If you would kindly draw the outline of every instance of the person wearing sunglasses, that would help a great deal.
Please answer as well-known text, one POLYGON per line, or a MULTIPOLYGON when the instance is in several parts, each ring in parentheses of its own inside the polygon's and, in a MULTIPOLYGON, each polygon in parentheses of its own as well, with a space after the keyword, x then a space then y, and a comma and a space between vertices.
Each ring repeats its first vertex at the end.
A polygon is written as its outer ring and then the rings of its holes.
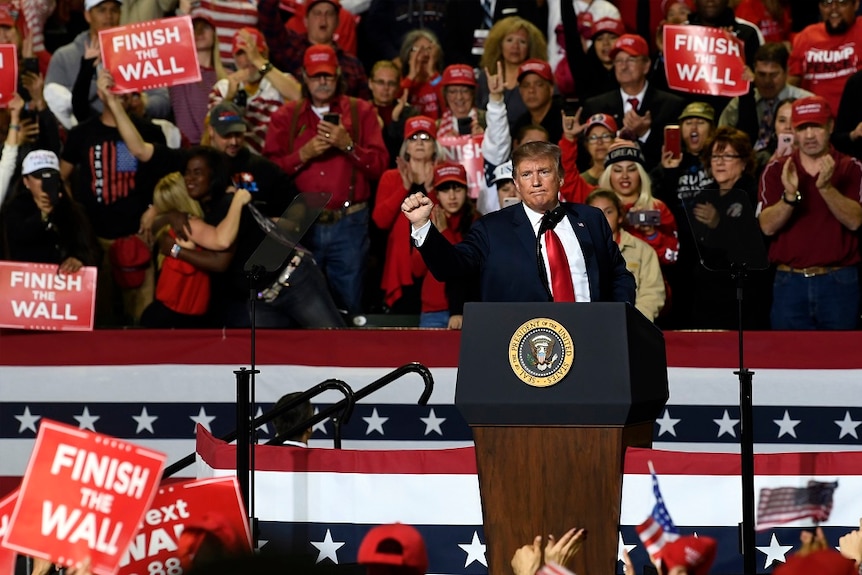
POLYGON ((399 313, 420 313, 420 290, 414 283, 410 262, 411 246, 408 220, 399 216, 401 205, 405 197, 417 192, 433 195, 434 168, 436 163, 443 159, 443 150, 437 142, 436 120, 422 115, 409 117, 405 122, 404 139, 396 161, 398 167, 384 172, 378 185, 372 218, 377 228, 388 234, 381 284, 384 304, 389 308, 399 313))
POLYGON ((856 14, 859 7, 859 0, 819 0, 818 5, 822 22, 807 26, 795 38, 788 65, 789 83, 798 86, 825 98, 829 103, 832 110, 838 110, 842 93, 848 78, 854 73, 862 68, 862 60, 857 56, 862 45, 862 25, 858 24, 856 14))

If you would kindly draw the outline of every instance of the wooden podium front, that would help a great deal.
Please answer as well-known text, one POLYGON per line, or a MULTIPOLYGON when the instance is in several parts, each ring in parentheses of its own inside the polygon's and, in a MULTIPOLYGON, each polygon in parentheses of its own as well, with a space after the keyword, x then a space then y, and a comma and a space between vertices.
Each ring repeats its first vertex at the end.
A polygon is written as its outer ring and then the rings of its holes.
POLYGON ((626 446, 650 447, 654 423, 668 396, 664 340, 660 331, 629 305, 611 303, 467 304, 455 402, 472 429, 475 443, 489 573, 495 575, 511 574, 510 559, 518 547, 530 543, 536 535, 559 537, 571 527, 585 527, 589 535, 573 565, 577 574, 615 573, 624 454, 626 446))

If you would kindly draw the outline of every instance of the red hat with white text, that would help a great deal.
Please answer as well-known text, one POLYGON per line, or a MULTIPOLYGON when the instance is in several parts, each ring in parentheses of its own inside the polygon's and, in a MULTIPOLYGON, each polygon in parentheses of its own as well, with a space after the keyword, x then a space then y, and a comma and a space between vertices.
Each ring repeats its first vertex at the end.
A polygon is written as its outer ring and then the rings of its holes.
POLYGON ((338 68, 338 60, 334 49, 330 45, 316 44, 306 48, 303 59, 303 68, 308 76, 313 76, 321 74, 336 75, 338 68))
POLYGON ((466 170, 463 165, 452 162, 445 162, 435 166, 433 185, 436 188, 447 182, 452 182, 460 184, 464 186, 468 186, 466 170))
POLYGON ((436 122, 429 117, 420 115, 410 117, 405 121, 404 139, 406 140, 417 133, 423 132, 428 134, 431 138, 436 139, 436 122))
POLYGON ((609 33, 619 36, 625 35, 625 28, 623 22, 617 18, 606 17, 598 20, 593 24, 590 30, 590 39, 596 39, 600 34, 609 33))
POLYGON ((443 72, 441 84, 443 86, 462 85, 476 88, 477 84, 473 68, 465 64, 454 64, 447 67, 443 72))
POLYGON ((826 125, 833 117, 831 107, 828 101, 824 98, 820 96, 812 96, 798 99, 793 102, 792 109, 791 122, 794 129, 805 124, 809 124, 826 125))
POLYGON ((665 573, 678 566, 683 567, 689 575, 708 575, 711 566, 715 559, 717 552, 717 543, 715 539, 704 536, 684 536, 666 544, 657 555, 664 569, 661 571, 665 573))
POLYGON ((547 61, 539 59, 528 59, 521 64, 518 70, 517 79, 519 83, 527 74, 535 74, 547 81, 553 83, 554 79, 553 73, 550 65, 547 61))
POLYGON ((649 48, 647 42, 641 36, 633 34, 624 34, 619 37, 610 53, 611 58, 614 58, 621 50, 632 56, 641 57, 649 57, 649 48))

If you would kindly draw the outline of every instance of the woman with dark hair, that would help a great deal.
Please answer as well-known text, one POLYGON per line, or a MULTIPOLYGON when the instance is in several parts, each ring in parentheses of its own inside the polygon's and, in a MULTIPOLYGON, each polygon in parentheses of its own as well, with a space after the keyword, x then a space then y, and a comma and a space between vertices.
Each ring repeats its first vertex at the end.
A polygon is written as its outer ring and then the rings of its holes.
POLYGON ((756 153, 757 165, 757 173, 762 172, 766 165, 771 161, 790 154, 795 147, 795 133, 793 129, 791 120, 792 112, 792 105, 796 98, 790 97, 779 101, 776 105, 772 125, 773 131, 766 148, 756 153))
POLYGON ((768 300, 771 283, 766 274, 758 271, 766 266, 766 253, 754 210, 757 194, 757 182, 754 176, 756 161, 749 135, 739 129, 724 126, 717 129, 702 153, 703 163, 707 166, 714 181, 697 196, 690 207, 690 220, 703 265, 695 270, 695 285, 694 328, 736 329, 738 325, 736 290, 737 282, 731 276, 731 271, 744 270, 748 279, 745 292, 744 326, 749 329, 767 329, 770 306, 768 300))
MULTIPOLYGON (((414 249, 411 257, 413 275, 422 279, 421 298, 421 309, 419 327, 438 328, 461 330, 463 320, 463 306, 465 302, 478 297, 478 277, 474 283, 468 279, 464 280, 441 282, 428 273, 428 269, 419 251, 414 249)), ((434 176, 434 192, 436 196, 436 204, 432 210, 431 219, 434 225, 451 244, 458 244, 466 237, 477 215, 467 197, 468 185, 466 170, 462 165, 450 162, 444 162, 436 166, 434 176)))
POLYGON ((33 150, 23 159, 22 176, 0 212, 4 231, 4 243, 3 258, 14 261, 57 264, 59 273, 68 274, 77 272, 82 266, 97 266, 101 258, 95 236, 83 211, 74 199, 65 192, 60 176, 59 161, 55 153, 47 150, 33 150))
MULTIPOLYGON (((231 185, 226 159, 222 153, 213 148, 205 146, 196 146, 189 149, 185 164, 182 169, 182 179, 188 200, 195 208, 178 209, 179 202, 154 201, 154 209, 159 213, 151 227, 159 244, 181 245, 181 249, 187 249, 178 238, 176 230, 186 227, 189 216, 197 216, 210 226, 216 226, 224 219, 231 204, 225 197, 226 191, 231 185)), ((145 310, 141 319, 141 326, 156 328, 189 328, 206 327, 212 322, 210 317, 197 314, 182 313, 172 309, 160 300, 157 293, 156 298, 145 310)), ((217 308, 222 300, 223 284, 221 274, 210 272, 209 295, 210 310, 217 308)))

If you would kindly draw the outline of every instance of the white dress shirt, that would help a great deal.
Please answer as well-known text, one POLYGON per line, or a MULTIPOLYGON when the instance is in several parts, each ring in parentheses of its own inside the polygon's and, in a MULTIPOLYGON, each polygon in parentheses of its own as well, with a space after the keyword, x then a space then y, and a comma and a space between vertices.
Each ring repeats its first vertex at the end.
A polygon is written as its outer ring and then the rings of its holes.
MULTIPOLYGON (((572 277, 576 302, 591 302, 591 297, 585 258, 579 242, 567 214, 555 227, 554 231, 560 239, 565 251, 572 277)), ((537 237, 543 214, 531 209, 522 203, 525 212, 533 228, 533 232, 537 237)), ((542 255, 547 276, 548 285, 552 287, 546 243, 546 233, 541 237, 542 249, 542 255)))
MULTIPOLYGON (((562 219, 553 230, 560 239, 565 251, 572 277, 576 301, 581 302, 591 302, 590 288, 587 273, 585 257, 568 216, 562 219)), ((411 224, 411 236, 416 246, 421 247, 425 240, 431 225, 430 221, 418 229, 414 229, 411 224)), ((525 204, 521 203, 532 226, 533 232, 537 236, 543 214, 530 209, 525 204)), ((542 247, 542 255, 547 276, 548 284, 551 287, 550 270, 545 242, 545 234, 541 239, 542 247)))

